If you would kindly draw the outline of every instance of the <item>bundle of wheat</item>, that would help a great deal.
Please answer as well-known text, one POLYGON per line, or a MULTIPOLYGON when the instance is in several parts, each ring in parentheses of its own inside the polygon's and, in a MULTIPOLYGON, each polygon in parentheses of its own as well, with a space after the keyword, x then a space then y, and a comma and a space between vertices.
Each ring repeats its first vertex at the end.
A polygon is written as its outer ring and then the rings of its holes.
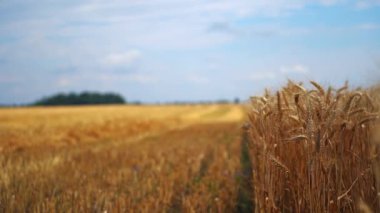
POLYGON ((374 96, 376 92, 362 89, 349 91, 348 85, 336 90, 330 87, 326 90, 315 82, 311 82, 314 89, 308 90, 300 84, 289 81, 288 85, 274 95, 267 91, 263 97, 252 97, 252 109, 249 115, 250 152, 252 157, 255 201, 257 212, 271 212, 275 211, 288 212, 331 212, 342 211, 353 212, 364 206, 377 212, 380 211, 378 196, 380 185, 376 185, 374 163, 377 158, 377 150, 370 142, 375 120, 379 118, 379 105, 374 96))

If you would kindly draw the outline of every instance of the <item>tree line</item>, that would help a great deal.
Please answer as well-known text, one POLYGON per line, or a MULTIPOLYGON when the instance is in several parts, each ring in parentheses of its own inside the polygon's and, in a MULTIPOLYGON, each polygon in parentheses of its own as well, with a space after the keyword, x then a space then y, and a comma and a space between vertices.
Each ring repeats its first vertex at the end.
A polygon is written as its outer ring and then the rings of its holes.
POLYGON ((105 104, 122 104, 126 103, 125 99, 120 95, 115 93, 109 93, 89 92, 84 92, 80 93, 59 93, 51 96, 45 97, 39 100, 31 105, 42 106, 67 105, 82 105, 105 104))

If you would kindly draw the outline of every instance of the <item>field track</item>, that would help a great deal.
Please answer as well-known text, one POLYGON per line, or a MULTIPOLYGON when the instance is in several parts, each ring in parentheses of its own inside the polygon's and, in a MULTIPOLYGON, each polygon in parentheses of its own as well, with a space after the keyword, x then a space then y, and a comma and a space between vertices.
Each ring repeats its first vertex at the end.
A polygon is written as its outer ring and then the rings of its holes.
POLYGON ((0 144, 2 153, 0 160, 3 171, 0 176, 0 211, 21 211, 25 210, 44 211, 109 211, 113 212, 124 211, 150 212, 152 208, 168 212, 191 211, 201 212, 208 211, 218 212, 233 211, 245 204, 244 193, 242 193, 244 165, 241 161, 241 126, 244 116, 243 107, 234 105, 197 106, 110 106, 4 109, 0 110, 0 144))

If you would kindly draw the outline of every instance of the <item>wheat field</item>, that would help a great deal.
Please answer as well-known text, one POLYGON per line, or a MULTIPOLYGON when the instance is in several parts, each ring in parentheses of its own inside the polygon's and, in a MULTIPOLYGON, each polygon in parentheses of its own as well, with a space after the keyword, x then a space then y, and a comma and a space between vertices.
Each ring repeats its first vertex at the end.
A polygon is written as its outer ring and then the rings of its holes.
POLYGON ((287 85, 274 93, 267 90, 264 95, 251 98, 251 103, 244 105, 223 104, 195 105, 132 106, 124 105, 67 107, 0 108, 0 212, 314 212, 380 212, 380 206, 380 134, 379 112, 380 108, 380 87, 351 89, 348 85, 338 88, 324 87, 313 81, 306 85, 289 81, 287 85))
POLYGON ((1 167, 0 180, 0 212, 153 212, 211 212, 234 211, 238 206, 239 183, 241 169, 240 164, 240 125, 244 116, 243 107, 236 105, 200 105, 196 106, 102 106, 0 109, 0 163, 1 167))
POLYGON ((379 196, 380 192, 379 177, 379 145, 373 139, 378 131, 375 126, 379 118, 379 89, 349 89, 348 85, 337 89, 331 87, 325 88, 313 81, 307 89, 301 84, 289 81, 288 85, 275 93, 267 91, 264 96, 252 98, 252 108, 249 114, 249 127, 247 131, 254 170, 253 179, 255 195, 253 199, 256 205, 256 212, 380 212, 379 196))

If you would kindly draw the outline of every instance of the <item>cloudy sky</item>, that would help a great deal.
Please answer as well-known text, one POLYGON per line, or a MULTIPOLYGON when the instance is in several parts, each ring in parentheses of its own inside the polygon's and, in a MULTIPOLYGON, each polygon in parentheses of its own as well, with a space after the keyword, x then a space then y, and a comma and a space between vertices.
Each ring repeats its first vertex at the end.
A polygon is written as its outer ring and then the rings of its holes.
POLYGON ((270 0, 106 0, 0 0, 0 104, 27 103, 46 95, 61 91, 77 91, 90 90, 119 92, 129 100, 140 100, 146 102, 185 100, 212 100, 224 98, 231 99, 235 97, 244 98, 261 92, 266 87, 276 87, 284 83, 287 78, 299 80, 316 80, 326 84, 340 85, 347 79, 354 85, 365 85, 380 77, 380 0, 270 0))

